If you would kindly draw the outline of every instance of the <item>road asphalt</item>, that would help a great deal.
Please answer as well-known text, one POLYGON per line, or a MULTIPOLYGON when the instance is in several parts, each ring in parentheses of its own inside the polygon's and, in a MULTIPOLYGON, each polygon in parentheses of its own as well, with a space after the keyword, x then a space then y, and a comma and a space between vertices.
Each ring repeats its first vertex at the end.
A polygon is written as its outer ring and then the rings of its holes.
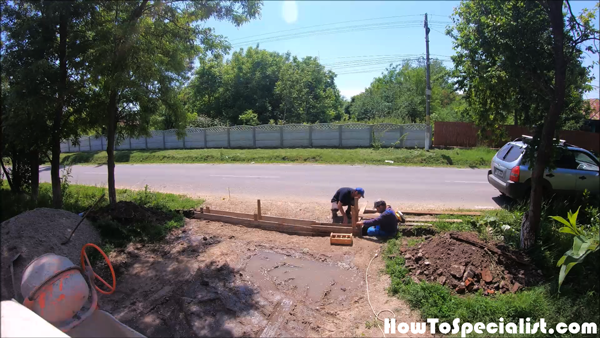
MULTIPOLYGON (((505 202, 497 190, 487 183, 487 169, 430 168, 424 167, 322 165, 282 164, 148 164, 132 165, 116 164, 116 188, 143 189, 145 185, 156 191, 185 194, 197 197, 213 196, 249 198, 270 200, 305 201, 322 201, 326 204, 339 187, 361 187, 365 189, 365 199, 371 202, 380 199, 404 205, 439 208, 481 209, 498 208, 505 202)), ((107 170, 105 165, 99 166, 73 166, 71 184, 78 184, 106 186, 107 170)), ((41 167, 40 180, 44 182, 50 182, 50 167, 41 167)))

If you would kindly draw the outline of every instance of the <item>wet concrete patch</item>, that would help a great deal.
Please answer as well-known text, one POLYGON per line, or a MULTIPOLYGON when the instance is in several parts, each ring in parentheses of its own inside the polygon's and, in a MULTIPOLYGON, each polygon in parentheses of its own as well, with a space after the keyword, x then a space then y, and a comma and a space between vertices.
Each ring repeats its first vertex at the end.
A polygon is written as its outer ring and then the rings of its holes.
POLYGON ((360 277, 356 270, 351 268, 348 264, 342 263, 335 264, 294 257, 277 253, 265 251, 260 251, 247 262, 245 270, 253 282, 263 291, 282 292, 288 296, 309 304, 336 302, 340 304, 348 302, 351 298, 361 288, 360 277))

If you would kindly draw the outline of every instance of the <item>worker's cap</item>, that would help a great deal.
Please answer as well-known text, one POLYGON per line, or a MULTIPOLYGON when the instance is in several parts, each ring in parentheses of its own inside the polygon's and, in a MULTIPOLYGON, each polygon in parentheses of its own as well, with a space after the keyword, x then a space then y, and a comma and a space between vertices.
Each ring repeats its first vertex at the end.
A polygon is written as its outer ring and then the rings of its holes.
POLYGON ((363 188, 358 187, 354 190, 357 191, 364 199, 364 193, 365 193, 363 188))
POLYGON ((386 206, 387 205, 385 201, 381 200, 378 200, 374 202, 374 207, 376 208, 383 205, 384 206, 386 206))

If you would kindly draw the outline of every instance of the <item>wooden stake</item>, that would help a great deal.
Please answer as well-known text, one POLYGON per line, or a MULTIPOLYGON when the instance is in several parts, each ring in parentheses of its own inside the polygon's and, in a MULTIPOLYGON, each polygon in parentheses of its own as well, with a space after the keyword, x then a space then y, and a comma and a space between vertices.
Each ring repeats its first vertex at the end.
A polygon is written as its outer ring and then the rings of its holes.
POLYGON ((258 220, 262 220, 261 206, 261 202, 259 198, 257 201, 257 212, 258 220))
POLYGON ((354 201, 354 205, 352 208, 352 225, 353 231, 354 233, 357 229, 358 215, 358 204, 359 198, 357 197, 355 197, 354 201))

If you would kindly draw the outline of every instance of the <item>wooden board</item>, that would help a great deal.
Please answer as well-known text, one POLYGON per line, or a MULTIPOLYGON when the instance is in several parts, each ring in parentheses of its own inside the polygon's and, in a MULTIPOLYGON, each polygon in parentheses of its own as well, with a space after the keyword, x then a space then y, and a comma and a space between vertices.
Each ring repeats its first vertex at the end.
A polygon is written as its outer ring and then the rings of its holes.
POLYGON ((306 220, 298 219, 283 218, 281 217, 268 216, 262 215, 262 220, 275 222, 279 222, 287 224, 302 225, 308 226, 312 225, 316 223, 315 221, 306 220))
POLYGON ((407 211, 401 210, 403 214, 408 215, 406 214, 415 215, 456 215, 475 216, 481 216, 481 212, 463 212, 441 211, 407 211))
POLYGON ((331 232, 338 233, 348 233, 349 228, 342 226, 332 226, 328 225, 324 226, 316 225, 301 225, 289 224, 264 220, 265 216, 263 216, 263 220, 257 220, 245 218, 241 218, 223 215, 218 215, 211 213, 208 214, 204 213, 196 213, 193 218, 216 221, 258 228, 266 230, 270 230, 294 234, 324 236, 329 236, 331 232))
POLYGON ((363 207, 359 210, 359 216, 363 215, 367 207, 368 203, 368 201, 365 201, 365 203, 363 207))
POLYGON ((293 301, 289 299, 284 299, 278 303, 270 317, 268 323, 263 331, 260 336, 261 338, 278 337, 282 337, 282 332, 279 332, 279 329, 285 321, 286 321, 293 303, 293 301))
MULTIPOLYGON (((277 217, 262 215, 257 213, 258 220, 262 220, 266 221, 297 225, 312 225, 316 223, 315 221, 277 217)), ((228 216, 249 219, 254 219, 254 214, 249 214, 236 212, 217 210, 212 209, 206 210, 205 208, 204 213, 206 214, 210 214, 228 216)))
POLYGON ((351 234, 339 234, 331 233, 330 238, 330 244, 333 245, 352 245, 353 243, 353 235, 351 234))
MULTIPOLYGON (((462 220, 458 219, 448 219, 426 218, 406 218, 406 222, 442 222, 455 223, 459 223, 463 222, 462 220)), ((363 215, 361 216, 363 220, 373 219, 379 217, 380 214, 376 213, 378 214, 369 214, 363 215)))

